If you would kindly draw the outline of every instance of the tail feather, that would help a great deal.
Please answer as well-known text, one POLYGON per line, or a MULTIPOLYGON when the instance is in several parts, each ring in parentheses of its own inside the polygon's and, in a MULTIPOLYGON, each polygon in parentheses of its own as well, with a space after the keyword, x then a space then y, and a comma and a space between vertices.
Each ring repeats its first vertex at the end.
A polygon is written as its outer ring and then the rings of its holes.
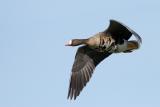
POLYGON ((128 41, 127 47, 127 51, 129 51, 134 50, 139 48, 139 45, 137 41, 128 41))

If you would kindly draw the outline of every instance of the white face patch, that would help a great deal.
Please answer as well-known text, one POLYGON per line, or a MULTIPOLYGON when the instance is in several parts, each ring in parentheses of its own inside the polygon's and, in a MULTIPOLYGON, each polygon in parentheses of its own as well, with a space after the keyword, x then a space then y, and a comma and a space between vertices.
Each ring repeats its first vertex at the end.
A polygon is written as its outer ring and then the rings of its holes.
POLYGON ((72 44, 72 40, 69 40, 68 44, 71 45, 72 44))
POLYGON ((70 40, 66 42, 65 46, 71 46, 72 44, 72 40, 70 40))

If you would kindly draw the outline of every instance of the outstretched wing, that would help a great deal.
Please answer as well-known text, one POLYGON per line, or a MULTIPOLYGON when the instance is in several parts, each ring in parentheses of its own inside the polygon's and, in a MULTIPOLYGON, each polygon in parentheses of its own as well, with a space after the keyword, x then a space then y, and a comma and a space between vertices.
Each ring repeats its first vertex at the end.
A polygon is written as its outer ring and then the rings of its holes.
POLYGON ((69 90, 68 94, 68 98, 72 99, 74 97, 75 100, 78 95, 79 95, 82 90, 86 85, 86 84, 90 79, 95 68, 100 62, 111 54, 112 53, 104 52, 99 52, 95 51, 87 46, 81 46, 83 47, 79 47, 76 54, 74 63, 72 68, 72 72, 70 80, 69 90))
POLYGON ((132 36, 132 32, 128 29, 128 27, 120 22, 119 22, 115 20, 110 20, 110 24, 109 27, 103 32, 107 33, 111 34, 111 35, 116 41, 116 43, 123 43, 124 38, 126 40, 127 40, 132 36))
POLYGON ((133 35, 134 35, 139 45, 142 43, 142 38, 137 34, 139 33, 137 33, 133 30, 128 27, 129 26, 122 25, 125 26, 132 34, 133 35))

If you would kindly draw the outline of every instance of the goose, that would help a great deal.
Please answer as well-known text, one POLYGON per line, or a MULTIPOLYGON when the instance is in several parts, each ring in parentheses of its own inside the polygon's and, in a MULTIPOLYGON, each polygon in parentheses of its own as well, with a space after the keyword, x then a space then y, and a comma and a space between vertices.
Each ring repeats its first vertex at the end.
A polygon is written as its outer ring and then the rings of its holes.
POLYGON ((73 39, 68 41, 65 45, 68 46, 77 46, 81 45, 78 49, 76 53, 74 62, 72 68, 68 93, 68 97, 67 98, 72 100, 73 99, 75 100, 82 90, 86 85, 89 81, 97 65, 103 60, 112 54, 117 53, 130 53, 134 51, 135 50, 139 49, 142 42, 142 40, 140 36, 133 30, 124 24, 118 21, 111 19, 110 22, 109 27, 105 30, 96 34, 93 36, 86 39, 73 39), (129 38, 133 35, 134 35, 136 40, 129 40, 129 38))

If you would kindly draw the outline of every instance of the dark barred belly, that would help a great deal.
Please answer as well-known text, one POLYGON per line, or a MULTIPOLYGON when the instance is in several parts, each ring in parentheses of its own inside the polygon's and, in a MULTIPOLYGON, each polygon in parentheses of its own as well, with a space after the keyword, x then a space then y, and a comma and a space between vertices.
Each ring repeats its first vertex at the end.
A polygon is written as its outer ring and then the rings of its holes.
POLYGON ((99 52, 104 52, 108 51, 108 52, 112 50, 113 48, 113 46, 108 47, 104 46, 101 46, 97 47, 93 47, 91 48, 99 52))

